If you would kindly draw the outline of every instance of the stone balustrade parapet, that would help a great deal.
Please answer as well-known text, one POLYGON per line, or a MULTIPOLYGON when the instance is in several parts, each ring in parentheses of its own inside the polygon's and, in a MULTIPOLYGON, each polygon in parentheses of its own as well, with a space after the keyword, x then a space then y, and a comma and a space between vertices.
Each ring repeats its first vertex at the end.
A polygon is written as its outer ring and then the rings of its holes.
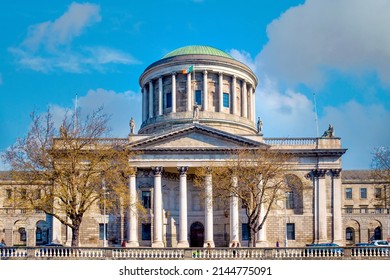
POLYGON ((369 246, 365 247, 292 247, 247 248, 243 247, 237 248, 136 248, 109 247, 105 248, 70 247, 41 247, 4 247, 0 248, 0 260, 25 260, 29 259, 40 260, 56 259, 67 260, 93 260, 108 259, 159 260, 201 259, 226 260, 238 259, 245 260, 285 260, 322 260, 327 259, 334 260, 351 259, 377 259, 390 260, 390 247, 369 246))

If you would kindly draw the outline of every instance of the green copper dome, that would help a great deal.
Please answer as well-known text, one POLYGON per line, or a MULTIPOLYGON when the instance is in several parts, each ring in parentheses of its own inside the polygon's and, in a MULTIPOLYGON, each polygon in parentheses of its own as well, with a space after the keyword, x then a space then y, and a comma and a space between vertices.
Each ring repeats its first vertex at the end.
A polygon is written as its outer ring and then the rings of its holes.
POLYGON ((224 57, 232 59, 234 59, 232 56, 225 52, 215 48, 208 46, 201 46, 196 45, 192 46, 188 46, 176 49, 165 55, 163 58, 167 58, 175 56, 184 55, 198 55, 196 54, 203 55, 208 55, 224 57))

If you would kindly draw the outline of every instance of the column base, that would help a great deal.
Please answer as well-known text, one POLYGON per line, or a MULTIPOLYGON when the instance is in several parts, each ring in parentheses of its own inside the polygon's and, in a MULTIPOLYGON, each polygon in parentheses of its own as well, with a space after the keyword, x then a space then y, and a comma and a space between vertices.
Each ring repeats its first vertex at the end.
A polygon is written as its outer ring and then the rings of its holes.
POLYGON ((161 241, 154 241, 151 245, 152 248, 163 248, 165 247, 163 242, 161 241))
POLYGON ((214 241, 206 241, 205 240, 204 245, 205 248, 212 247, 210 248, 215 248, 215 244, 214 241), (210 243, 210 247, 209 245, 210 243))
POLYGON ((139 242, 137 241, 130 241, 126 243, 126 247, 139 247, 139 242))
POLYGON ((188 241, 179 241, 177 245, 177 248, 188 248, 189 246, 189 245, 188 241))

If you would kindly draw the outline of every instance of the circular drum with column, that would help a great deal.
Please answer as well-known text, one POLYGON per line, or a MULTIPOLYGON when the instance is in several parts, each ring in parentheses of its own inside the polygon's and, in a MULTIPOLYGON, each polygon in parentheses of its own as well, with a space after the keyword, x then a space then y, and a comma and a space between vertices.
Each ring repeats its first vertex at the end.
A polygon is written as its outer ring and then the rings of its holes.
POLYGON ((255 121, 255 102, 254 93, 258 82, 255 75, 248 66, 236 60, 226 52, 207 46, 188 46, 171 51, 161 59, 147 67, 141 76, 139 81, 142 89, 143 111, 143 120, 139 134, 150 134, 165 130, 182 124, 197 122, 235 134, 252 134, 256 132, 255 121))

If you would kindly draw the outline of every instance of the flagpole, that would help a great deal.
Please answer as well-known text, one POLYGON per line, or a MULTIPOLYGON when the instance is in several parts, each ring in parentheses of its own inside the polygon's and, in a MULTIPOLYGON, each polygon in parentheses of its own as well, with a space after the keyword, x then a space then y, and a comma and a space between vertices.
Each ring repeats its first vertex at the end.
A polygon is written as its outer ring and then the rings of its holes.
POLYGON ((314 103, 315 119, 315 123, 316 127, 317 139, 319 136, 318 121, 317 109, 316 100, 316 95, 317 94, 313 93, 314 103))
POLYGON ((76 94, 75 102, 74 115, 74 132, 76 132, 78 124, 76 123, 78 122, 77 118, 77 114, 78 100, 78 95, 76 94))

